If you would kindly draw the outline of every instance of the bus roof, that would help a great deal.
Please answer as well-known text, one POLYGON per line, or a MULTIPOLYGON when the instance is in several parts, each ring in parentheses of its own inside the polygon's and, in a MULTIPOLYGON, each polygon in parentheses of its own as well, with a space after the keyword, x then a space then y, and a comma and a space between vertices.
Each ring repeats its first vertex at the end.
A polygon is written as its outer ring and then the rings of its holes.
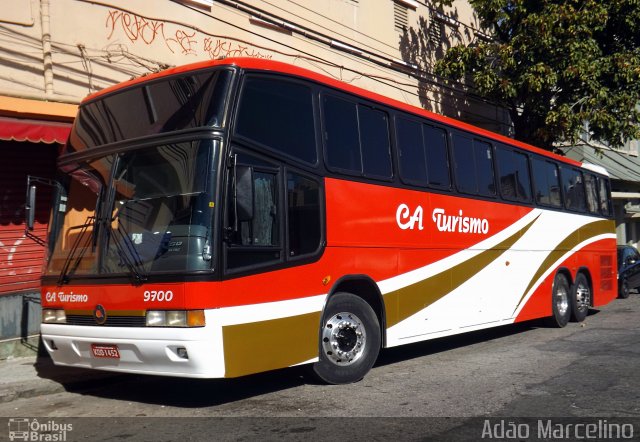
MULTIPOLYGON (((278 61, 246 57, 238 57, 204 61, 171 68, 159 72, 146 75, 111 86, 87 96, 81 104, 127 87, 176 74, 186 73, 219 66, 233 66, 243 69, 281 73, 312 80, 321 84, 363 97, 394 108, 422 116, 456 128, 489 138, 496 141, 520 147, 533 152, 579 167, 586 167, 583 163, 494 132, 402 102, 352 85, 312 71, 301 67, 278 61)), ((597 173, 608 175, 605 169, 592 170, 597 173)))

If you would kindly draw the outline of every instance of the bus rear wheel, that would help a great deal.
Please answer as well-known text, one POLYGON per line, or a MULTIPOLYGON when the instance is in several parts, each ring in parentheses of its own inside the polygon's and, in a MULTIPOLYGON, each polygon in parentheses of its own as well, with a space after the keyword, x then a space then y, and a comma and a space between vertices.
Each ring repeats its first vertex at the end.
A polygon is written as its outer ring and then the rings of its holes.
POLYGON ((313 371, 323 381, 330 384, 344 384, 356 382, 362 379, 375 363, 381 346, 381 333, 378 319, 374 311, 368 303, 361 298, 350 293, 340 292, 331 297, 323 315, 320 337, 319 353, 319 361, 313 365, 313 371))
POLYGON ((555 276, 552 288, 552 312, 551 323, 553 326, 561 328, 566 326, 571 316, 570 293, 570 286, 566 276, 561 273, 559 273, 555 276))
POLYGON ((591 290, 588 279, 583 273, 579 273, 576 278, 574 285, 571 292, 571 319, 575 322, 581 322, 586 318, 591 302, 591 290))

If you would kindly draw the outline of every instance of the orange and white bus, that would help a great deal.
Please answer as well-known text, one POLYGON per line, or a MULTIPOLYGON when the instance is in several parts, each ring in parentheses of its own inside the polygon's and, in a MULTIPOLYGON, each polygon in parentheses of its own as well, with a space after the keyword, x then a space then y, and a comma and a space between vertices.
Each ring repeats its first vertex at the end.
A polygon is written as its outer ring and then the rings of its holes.
POLYGON ((608 176, 603 169, 573 161, 490 132, 355 87, 291 65, 255 59, 223 59, 176 68, 123 83, 84 99, 59 164, 48 242, 48 258, 42 278, 43 342, 56 364, 125 372, 204 378, 235 377, 309 362, 326 383, 349 383, 363 378, 383 348, 548 316, 557 327, 586 318, 589 308, 604 305, 616 297, 616 242, 608 176))

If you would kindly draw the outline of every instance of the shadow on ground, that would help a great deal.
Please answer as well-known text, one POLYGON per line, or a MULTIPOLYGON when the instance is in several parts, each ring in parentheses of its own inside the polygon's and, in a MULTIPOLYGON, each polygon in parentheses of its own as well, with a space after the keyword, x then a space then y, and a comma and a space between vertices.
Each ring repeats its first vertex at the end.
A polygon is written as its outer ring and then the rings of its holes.
MULTIPOLYGON (((119 400, 186 408, 208 407, 231 403, 253 397, 285 390, 304 385, 319 385, 308 366, 293 367, 232 379, 190 379, 144 375, 122 374, 76 368, 54 366, 46 352, 38 357, 36 368, 38 376, 58 382, 68 391, 86 395, 119 400)), ((385 366, 431 355, 512 335, 547 326, 545 322, 538 320, 457 335, 382 350, 375 367, 385 366)))

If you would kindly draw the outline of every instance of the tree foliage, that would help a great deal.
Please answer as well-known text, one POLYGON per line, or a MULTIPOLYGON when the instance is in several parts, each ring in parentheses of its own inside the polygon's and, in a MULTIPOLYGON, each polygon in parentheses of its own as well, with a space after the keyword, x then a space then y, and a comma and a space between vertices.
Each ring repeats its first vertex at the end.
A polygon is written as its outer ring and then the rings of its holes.
POLYGON ((587 122, 591 139, 615 147, 621 146, 626 139, 640 138, 638 103, 640 99, 640 0, 469 0, 484 28, 491 31, 491 40, 476 40, 467 45, 455 45, 436 63, 436 73, 454 80, 467 77, 480 94, 500 104, 509 110, 517 139, 551 150, 557 142, 576 143, 587 122))

